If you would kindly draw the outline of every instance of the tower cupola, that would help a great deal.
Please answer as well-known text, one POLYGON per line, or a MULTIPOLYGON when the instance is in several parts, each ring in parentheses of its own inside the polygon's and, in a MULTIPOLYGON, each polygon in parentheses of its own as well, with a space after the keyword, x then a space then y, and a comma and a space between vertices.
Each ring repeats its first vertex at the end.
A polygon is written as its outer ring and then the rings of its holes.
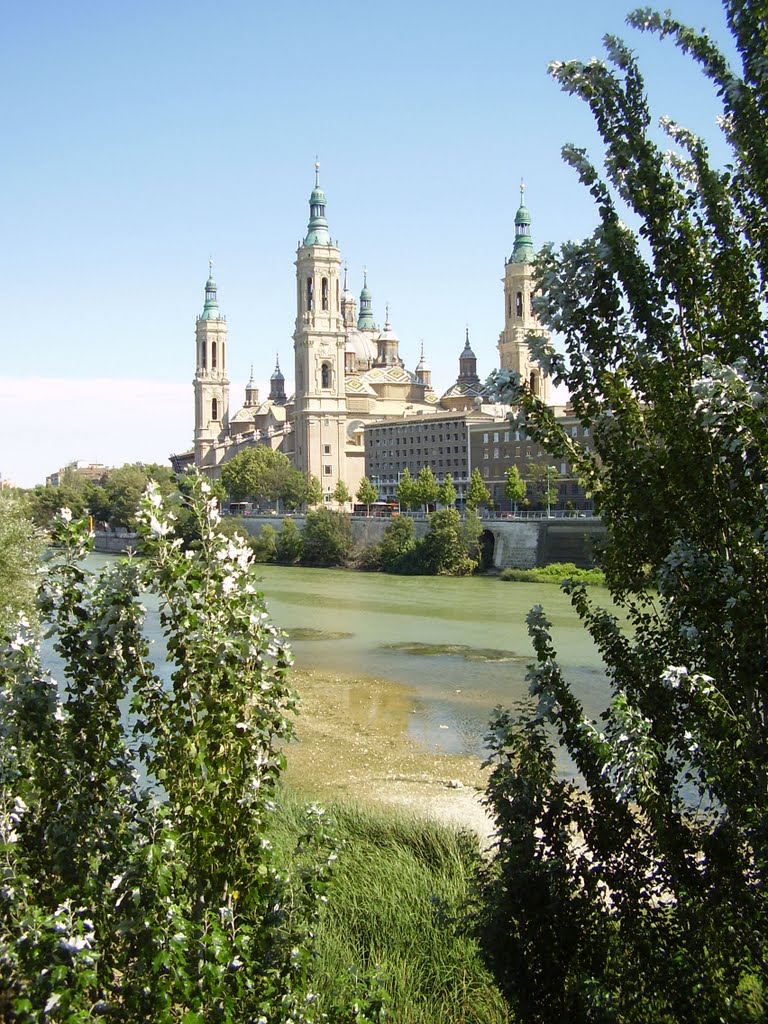
POLYGON ((245 406, 250 408, 259 404, 259 394, 258 389, 255 383, 253 371, 253 364, 251 364, 250 378, 246 386, 245 393, 245 406))
POLYGON ((276 365, 270 380, 270 388, 269 399, 276 404, 282 405, 286 403, 285 386, 285 379, 280 369, 279 362, 279 357, 276 356, 276 365))
POLYGON ((307 234, 304 240, 304 246, 328 246, 332 245, 326 218, 326 196, 319 183, 319 162, 315 162, 315 169, 316 175, 315 186, 309 199, 310 211, 310 217, 307 234))
POLYGON ((466 328, 465 345, 459 359, 459 380, 465 382, 479 382, 479 378, 477 374, 477 359, 470 345, 468 327, 466 328))
POLYGON ((212 261, 209 259, 209 276, 205 286, 205 299, 203 312, 201 318, 205 320, 217 320, 222 319, 218 306, 217 295, 217 286, 212 277, 212 261))
POLYGON ((357 326, 359 330, 371 330, 375 329, 375 325, 372 312, 372 296, 367 284, 367 272, 364 268, 364 284, 360 294, 360 305, 357 326))
POLYGON ((401 361, 399 357, 399 339, 391 327, 389 316, 389 308, 387 304, 384 328, 377 340, 377 356, 376 365, 383 366, 397 366, 401 365, 401 361))
POLYGON ((515 263, 525 263, 532 262, 534 255, 534 250, 531 232, 531 221, 530 214, 524 202, 525 184, 521 180, 520 191, 520 204, 515 217, 515 238, 513 250, 510 262, 515 263))
POLYGON ((415 372, 418 379, 422 381, 428 388, 431 388, 431 370, 425 358, 423 340, 421 346, 421 353, 419 363, 417 364, 415 372))

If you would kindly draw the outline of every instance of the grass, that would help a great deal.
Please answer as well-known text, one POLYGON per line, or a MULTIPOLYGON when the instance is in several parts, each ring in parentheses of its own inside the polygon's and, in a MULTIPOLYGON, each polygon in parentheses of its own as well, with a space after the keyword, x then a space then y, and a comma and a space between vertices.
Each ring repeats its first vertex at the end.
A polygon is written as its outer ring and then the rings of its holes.
POLYGON ((553 563, 546 566, 529 570, 506 568, 499 573, 499 579, 503 581, 545 583, 560 584, 565 578, 594 585, 604 585, 605 579, 603 572, 598 569, 585 569, 579 568, 573 563, 553 563))
MULTIPOLYGON (((328 807, 339 849, 337 868, 317 937, 318 954, 314 984, 321 997, 339 988, 353 991, 354 980, 349 968, 373 972, 387 992, 387 1019, 405 1024, 500 1024, 509 1020, 504 1001, 481 960, 476 942, 461 931, 460 925, 478 855, 475 836, 425 819, 339 802, 328 807)), ((295 794, 283 791, 272 840, 278 850, 290 851, 304 819, 303 801, 295 794)))

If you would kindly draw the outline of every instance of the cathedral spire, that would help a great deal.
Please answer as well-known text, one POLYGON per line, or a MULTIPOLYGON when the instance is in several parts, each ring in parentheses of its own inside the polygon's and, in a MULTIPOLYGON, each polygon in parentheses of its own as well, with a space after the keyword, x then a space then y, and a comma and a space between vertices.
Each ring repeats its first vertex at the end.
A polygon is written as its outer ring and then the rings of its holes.
POLYGON ((510 262, 515 263, 524 263, 531 262, 534 257, 534 251, 531 233, 531 221, 530 214, 525 204, 525 184, 521 179, 520 188, 520 204, 515 217, 515 238, 513 251, 510 262))
POLYGON ((310 208, 310 217, 307 234, 303 244, 307 246, 319 245, 324 246, 332 245, 325 213, 326 197, 319 183, 319 162, 315 161, 315 186, 311 194, 309 202, 310 208))

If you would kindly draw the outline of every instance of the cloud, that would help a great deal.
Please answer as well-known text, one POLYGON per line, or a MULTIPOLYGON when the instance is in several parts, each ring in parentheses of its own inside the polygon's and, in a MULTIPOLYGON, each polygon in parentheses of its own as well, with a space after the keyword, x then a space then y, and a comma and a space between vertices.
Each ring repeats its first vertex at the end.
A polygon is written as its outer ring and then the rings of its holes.
POLYGON ((44 481, 48 475, 70 462, 80 459, 112 466, 138 461, 168 463, 169 454, 191 448, 194 408, 191 383, 138 378, 128 379, 94 378, 0 377, 0 473, 3 479, 25 488, 44 481))

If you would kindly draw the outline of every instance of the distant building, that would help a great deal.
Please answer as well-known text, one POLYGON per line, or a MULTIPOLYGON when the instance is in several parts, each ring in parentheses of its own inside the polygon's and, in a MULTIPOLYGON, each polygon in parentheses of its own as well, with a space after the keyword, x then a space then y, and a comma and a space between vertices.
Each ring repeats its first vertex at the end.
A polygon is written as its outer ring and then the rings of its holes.
MULTIPOLYGON (((441 396, 436 395, 423 349, 415 370, 407 370, 400 354, 400 340, 391 323, 388 308, 383 328, 375 323, 372 296, 365 273, 358 303, 350 292, 339 246, 331 237, 326 218, 326 197, 317 177, 309 201, 310 215, 306 234, 296 253, 296 313, 293 349, 295 392, 287 397, 278 358, 267 399, 261 401, 251 373, 242 408, 231 413, 228 369, 228 324, 219 309, 216 284, 210 272, 206 285, 203 312, 196 320, 194 393, 195 397, 194 448, 170 458, 176 470, 192 466, 216 478, 224 462, 251 445, 267 445, 286 454, 298 468, 318 478, 327 501, 339 479, 354 493, 364 473, 396 481, 393 457, 382 461, 364 438, 382 441, 391 435, 372 431, 373 424, 397 426, 445 421, 445 414, 478 414, 489 398, 479 377, 467 330, 456 382, 441 396)), ((545 401, 549 401, 549 380, 530 359, 526 337, 532 334, 546 336, 531 307, 533 250, 529 214, 522 196, 515 220, 514 251, 504 265, 504 325, 498 344, 500 367, 518 371, 545 401)), ((459 481, 466 477, 466 454, 466 415, 458 427, 431 430, 428 437, 452 434, 450 456, 447 441, 421 443, 438 461, 432 470, 458 471, 459 481)), ((412 466, 425 464, 426 455, 414 456, 412 466)))
POLYGON ((99 481, 111 468, 102 464, 90 463, 84 460, 76 460, 56 471, 46 478, 46 485, 56 487, 60 486, 73 478, 95 481, 99 481))
MULTIPOLYGON (((531 467, 549 467, 553 468, 552 483, 558 492, 557 508, 572 508, 576 510, 591 510, 593 506, 567 462, 555 461, 545 448, 528 437, 524 431, 506 419, 487 423, 471 423, 468 430, 471 468, 477 467, 497 509, 508 510, 513 506, 505 496, 506 471, 515 465, 522 480, 528 483, 527 497, 532 507, 542 507, 541 495, 536 493, 536 478, 540 480, 547 475, 531 467)), ((594 449, 590 427, 585 427, 573 414, 569 407, 564 407, 557 416, 558 422, 579 445, 588 449, 594 449)))

